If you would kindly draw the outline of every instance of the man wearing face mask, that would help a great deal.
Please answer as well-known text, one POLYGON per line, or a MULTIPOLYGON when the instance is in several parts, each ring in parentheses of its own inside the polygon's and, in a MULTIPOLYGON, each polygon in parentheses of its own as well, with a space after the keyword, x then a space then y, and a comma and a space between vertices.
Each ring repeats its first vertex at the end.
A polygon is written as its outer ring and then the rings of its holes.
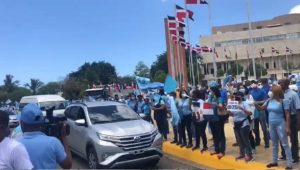
POLYGON ((254 114, 254 121, 255 125, 254 129, 256 145, 260 145, 260 138, 259 125, 260 123, 263 132, 265 145, 265 148, 269 148, 269 134, 266 121, 266 115, 265 111, 259 110, 258 106, 259 106, 263 105, 266 99, 268 98, 267 95, 263 89, 258 88, 257 82, 253 82, 253 83, 251 86, 252 89, 250 93, 252 96, 254 100, 256 108, 255 107, 254 114))

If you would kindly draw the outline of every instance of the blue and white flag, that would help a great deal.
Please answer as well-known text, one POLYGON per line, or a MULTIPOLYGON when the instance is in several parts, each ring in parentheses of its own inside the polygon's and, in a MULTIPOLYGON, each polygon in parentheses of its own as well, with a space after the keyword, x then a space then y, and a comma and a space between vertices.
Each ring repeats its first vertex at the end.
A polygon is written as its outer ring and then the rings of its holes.
POLYGON ((147 89, 149 84, 150 84, 150 79, 149 78, 136 76, 136 81, 139 88, 140 89, 147 89))

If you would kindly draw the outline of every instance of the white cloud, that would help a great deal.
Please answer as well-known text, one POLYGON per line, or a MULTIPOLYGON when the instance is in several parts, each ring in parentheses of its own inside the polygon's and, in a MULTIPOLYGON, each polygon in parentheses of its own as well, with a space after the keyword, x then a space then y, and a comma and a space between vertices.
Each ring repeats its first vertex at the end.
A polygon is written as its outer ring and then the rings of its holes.
POLYGON ((300 5, 297 5, 291 9, 289 13, 290 14, 300 14, 300 5))

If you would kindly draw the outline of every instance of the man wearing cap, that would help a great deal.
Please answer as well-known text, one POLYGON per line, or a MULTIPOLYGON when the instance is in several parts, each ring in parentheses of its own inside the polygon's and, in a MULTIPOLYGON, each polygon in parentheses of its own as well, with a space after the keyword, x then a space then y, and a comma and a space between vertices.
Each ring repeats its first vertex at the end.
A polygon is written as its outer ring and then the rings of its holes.
POLYGON ((20 143, 8 137, 7 138, 7 133, 9 130, 8 128, 9 118, 8 114, 4 111, 0 110, 0 169, 11 170, 30 169, 34 168, 31 162, 28 154, 24 146, 20 143))
POLYGON ((57 163, 64 169, 70 169, 72 165, 72 157, 69 149, 67 145, 66 134, 66 129, 65 125, 63 126, 61 139, 62 143, 55 137, 46 136, 42 131, 41 133, 41 128, 44 122, 43 114, 39 107, 35 104, 27 104, 23 109, 20 116, 20 122, 22 130, 24 135, 18 140, 23 144, 27 150, 30 158, 35 169, 57 169, 57 163))

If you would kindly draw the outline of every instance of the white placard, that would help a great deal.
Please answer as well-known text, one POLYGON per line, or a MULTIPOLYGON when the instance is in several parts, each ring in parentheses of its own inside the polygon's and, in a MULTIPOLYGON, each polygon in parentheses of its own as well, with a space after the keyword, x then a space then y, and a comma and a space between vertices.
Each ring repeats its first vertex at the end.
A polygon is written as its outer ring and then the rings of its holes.
POLYGON ((227 110, 230 111, 240 111, 238 105, 239 107, 239 102, 237 101, 228 101, 227 106, 227 110))

